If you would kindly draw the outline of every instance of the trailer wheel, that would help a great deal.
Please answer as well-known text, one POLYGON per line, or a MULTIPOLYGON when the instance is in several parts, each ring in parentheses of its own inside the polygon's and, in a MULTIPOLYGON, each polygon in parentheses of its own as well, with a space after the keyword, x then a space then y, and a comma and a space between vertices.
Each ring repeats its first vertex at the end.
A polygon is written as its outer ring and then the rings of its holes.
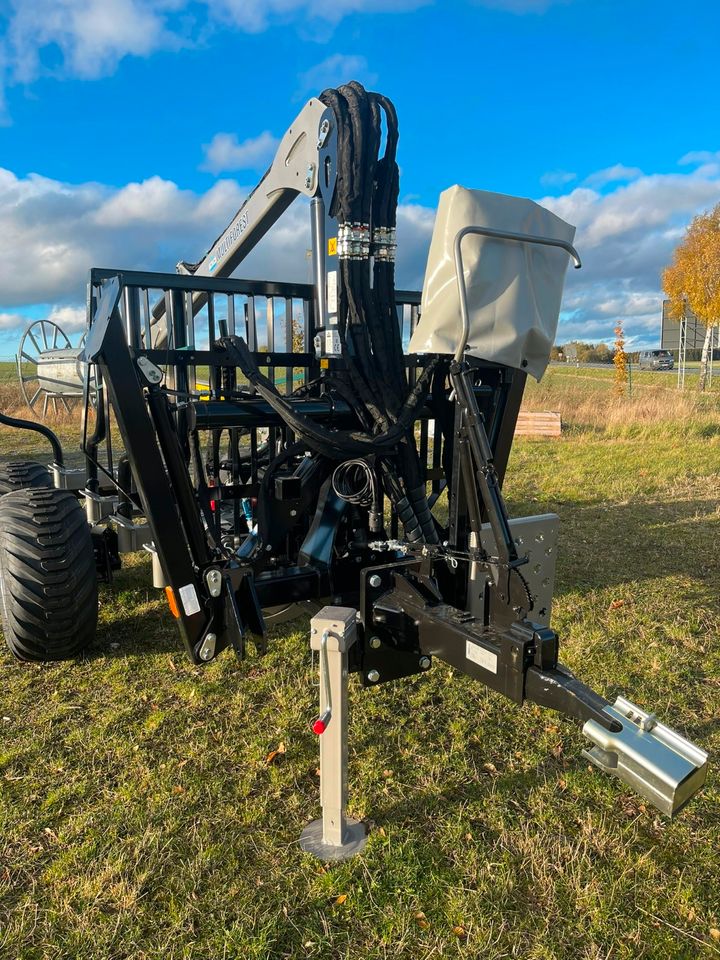
POLYGON ((97 619, 97 578, 92 540, 86 517, 76 498, 66 490, 32 489, 11 491, 0 498, 0 611, 6 643, 13 654, 22 661, 47 661, 73 658, 90 645, 95 635, 97 619))
POLYGON ((44 465, 34 461, 23 460, 0 464, 0 495, 17 489, 36 488, 47 488, 53 486, 52 478, 48 470, 44 465))

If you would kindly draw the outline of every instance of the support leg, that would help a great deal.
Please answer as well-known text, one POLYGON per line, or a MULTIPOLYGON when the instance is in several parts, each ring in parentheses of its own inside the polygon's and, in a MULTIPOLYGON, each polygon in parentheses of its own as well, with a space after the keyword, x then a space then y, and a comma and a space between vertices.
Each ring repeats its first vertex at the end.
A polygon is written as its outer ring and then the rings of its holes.
POLYGON ((356 610, 349 608, 326 606, 311 620, 311 649, 320 651, 320 716, 312 727, 320 738, 320 770, 322 818, 309 823, 301 834, 300 843, 302 848, 323 860, 339 860, 349 858, 362 850, 366 842, 366 832, 363 824, 345 816, 347 794, 347 716, 348 650, 356 638, 356 610))

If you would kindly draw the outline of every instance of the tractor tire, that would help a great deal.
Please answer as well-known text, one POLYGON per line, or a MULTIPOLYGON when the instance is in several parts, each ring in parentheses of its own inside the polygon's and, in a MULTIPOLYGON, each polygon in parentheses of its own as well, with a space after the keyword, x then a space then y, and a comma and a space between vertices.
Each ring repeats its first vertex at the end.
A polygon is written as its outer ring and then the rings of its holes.
POLYGON ((53 486, 53 481, 50 473, 46 467, 38 462, 22 460, 0 464, 0 495, 17 489, 36 488, 48 488, 53 486))
POLYGON ((38 662, 69 659, 78 655, 91 644, 95 636, 98 611, 96 566, 91 535, 85 514, 75 496, 68 492, 53 488, 15 490, 0 497, 0 613, 6 644, 17 660, 38 662))

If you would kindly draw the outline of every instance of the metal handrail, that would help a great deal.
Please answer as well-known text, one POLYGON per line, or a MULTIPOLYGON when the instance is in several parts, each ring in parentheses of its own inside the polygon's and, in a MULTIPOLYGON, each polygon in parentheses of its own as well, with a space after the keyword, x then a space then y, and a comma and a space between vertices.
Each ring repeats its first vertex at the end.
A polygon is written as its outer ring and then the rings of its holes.
POLYGON ((564 249, 573 260, 575 269, 581 268, 582 264, 576 249, 569 242, 557 239, 494 229, 487 227, 469 225, 459 230, 455 237, 454 244, 454 257, 460 304, 462 324, 462 337, 454 356, 455 362, 460 362, 467 346, 470 328, 470 323, 461 247, 463 238, 468 235, 480 235, 496 239, 558 247, 564 249))

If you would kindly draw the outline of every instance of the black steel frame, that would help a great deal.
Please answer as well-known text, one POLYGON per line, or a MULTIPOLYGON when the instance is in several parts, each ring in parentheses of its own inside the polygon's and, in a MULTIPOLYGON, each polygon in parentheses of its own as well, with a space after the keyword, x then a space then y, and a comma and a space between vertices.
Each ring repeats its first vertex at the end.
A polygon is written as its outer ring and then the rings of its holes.
MULTIPOLYGON (((558 635, 532 621, 532 602, 520 569, 526 560, 515 547, 501 489, 526 375, 496 364, 414 356, 405 358, 410 383, 431 359, 438 365, 415 426, 423 476, 432 508, 448 493, 447 520, 437 520, 442 546, 415 547, 398 542, 398 517, 385 516, 385 540, 371 540, 366 510, 353 508, 333 492, 328 463, 297 442, 292 430, 242 379, 232 336, 240 333, 256 363, 282 372, 287 401, 308 418, 336 428, 353 424, 355 412, 323 387, 327 377, 343 373, 341 357, 316 358, 309 348, 313 331, 313 289, 310 285, 215 279, 111 270, 92 270, 89 285, 90 331, 84 356, 96 366, 102 400, 96 430, 85 442, 90 465, 97 470, 99 444, 111 451, 113 418, 125 449, 123 498, 145 514, 172 595, 186 651, 194 663, 203 663, 231 644, 242 657, 248 634, 261 644, 265 632, 262 608, 304 600, 326 600, 360 608, 360 641, 354 645, 351 666, 369 685, 423 671, 435 655, 521 704, 527 698, 613 729, 605 701, 558 664, 558 635), (487 570, 485 615, 482 620, 468 612, 468 569, 471 561, 487 570), (162 298, 167 329, 163 349, 153 347, 152 310, 156 291, 162 298), (491 525, 499 555, 490 557, 479 546, 480 524, 491 525), (259 344, 256 302, 262 296, 268 307, 265 343, 259 344), (492 672, 468 657, 468 643, 478 647, 498 665, 492 672), (244 526, 240 504, 249 497, 256 501, 255 528, 244 526), (293 303, 302 305, 302 350, 293 337, 293 303), (204 400, 196 397, 197 367, 208 369, 204 400), (206 343, 198 343, 199 302, 207 325, 206 343), (208 460, 203 464, 198 438, 201 433, 210 437, 208 460), (221 464, 220 437, 228 432, 230 456, 221 464), (232 511, 230 545, 223 525, 227 503, 232 511), (293 393, 293 370, 302 370, 302 389, 293 393), (237 441, 241 433, 248 441, 243 459, 237 441), (275 299, 282 305, 277 327, 275 299), (218 316, 222 299, 227 317, 218 316)), ((399 320, 412 328, 418 319, 419 294, 399 292, 399 320)))

